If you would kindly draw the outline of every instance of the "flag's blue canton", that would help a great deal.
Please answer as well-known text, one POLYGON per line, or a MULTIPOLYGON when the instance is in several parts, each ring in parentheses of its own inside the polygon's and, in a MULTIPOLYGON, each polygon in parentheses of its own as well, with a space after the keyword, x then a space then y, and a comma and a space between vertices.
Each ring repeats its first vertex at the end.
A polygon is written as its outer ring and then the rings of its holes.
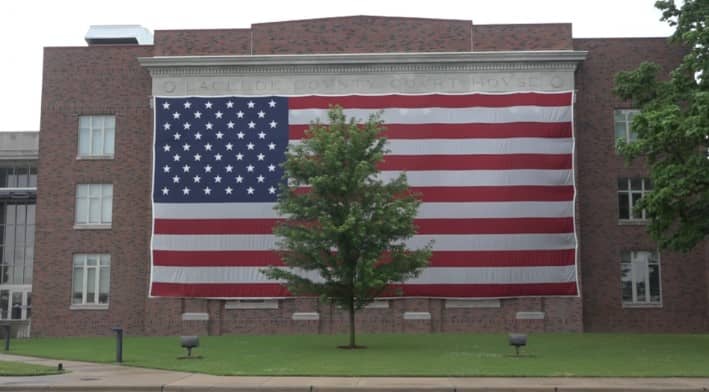
POLYGON ((283 161, 288 142, 288 98, 274 97, 166 98, 156 98, 155 164, 153 201, 159 203, 257 202, 275 201, 283 173, 280 165, 283 161))

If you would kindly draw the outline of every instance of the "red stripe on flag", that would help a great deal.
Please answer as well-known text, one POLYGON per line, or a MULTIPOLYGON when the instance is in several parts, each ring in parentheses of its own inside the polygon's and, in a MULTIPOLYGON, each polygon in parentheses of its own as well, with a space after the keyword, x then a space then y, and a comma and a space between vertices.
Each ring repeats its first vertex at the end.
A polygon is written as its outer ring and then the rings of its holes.
POLYGON ((538 296, 577 295, 577 288, 575 282, 565 282, 561 283, 527 284, 428 284, 396 285, 392 286, 392 296, 396 296, 398 291, 405 296, 440 297, 462 298, 471 297, 504 297, 527 296, 538 296))
POLYGON ((423 170, 503 170, 526 169, 543 169, 556 170, 572 168, 572 154, 507 154, 505 155, 428 155, 424 156, 414 155, 393 155, 385 156, 384 161, 377 167, 381 170, 404 170, 408 171, 423 170))
POLYGON ((274 284, 190 284, 172 283, 152 282, 151 295, 156 296, 198 297, 253 297, 287 297, 291 295, 289 291, 282 285, 276 283, 274 284))
POLYGON ((478 187, 409 187, 411 192, 419 194, 422 201, 427 202, 497 202, 520 201, 569 201, 573 200, 574 194, 573 186, 482 186, 478 187))
POLYGON ((416 219, 415 224, 418 228, 418 234, 513 234, 570 233, 574 232, 573 218, 569 217, 563 218, 489 218, 467 219, 416 219))
POLYGON ((155 224, 154 233, 157 234, 273 234, 273 226, 280 220, 278 219, 155 219, 155 224))
POLYGON ((352 95, 342 96, 305 96, 288 98, 289 109, 327 109, 331 106, 338 105, 348 109, 376 109, 399 108, 453 108, 486 107, 490 108, 516 106, 542 106, 546 107, 567 106, 571 105, 571 93, 553 93, 549 94, 537 93, 515 93, 513 94, 475 94, 453 95, 434 94, 422 95, 401 95, 397 94, 373 96, 352 95))
MULTIPOLYGON (((416 219, 415 223, 418 227, 418 234, 509 234, 532 233, 568 233, 573 232, 573 220, 570 216, 560 218, 477 218, 455 219, 416 219)), ((221 235, 244 234, 273 234, 273 226, 280 220, 274 219, 155 219, 155 234, 172 234, 203 235, 212 234, 221 235)))
MULTIPOLYGON (((460 139, 483 138, 515 138, 519 137, 538 138, 570 138, 572 134, 570 122, 551 123, 531 122, 518 122, 514 123, 499 123, 491 124, 483 123, 461 124, 385 124, 384 136, 391 139, 460 139)), ((306 131, 310 125, 299 124, 289 126, 289 140, 303 139, 306 131)))
POLYGON ((197 267, 240 266, 246 267, 261 266, 283 266, 284 264, 276 251, 175 251, 153 250, 153 264, 157 266, 183 266, 188 267, 193 266, 197 267))
MULTIPOLYGON (((561 250, 534 250, 512 251, 433 251, 429 267, 525 267, 548 266, 566 266, 575 264, 575 249, 563 249, 561 250)), ((250 267, 285 266, 276 251, 171 251, 153 250, 153 265, 158 266, 195 267, 250 267)))

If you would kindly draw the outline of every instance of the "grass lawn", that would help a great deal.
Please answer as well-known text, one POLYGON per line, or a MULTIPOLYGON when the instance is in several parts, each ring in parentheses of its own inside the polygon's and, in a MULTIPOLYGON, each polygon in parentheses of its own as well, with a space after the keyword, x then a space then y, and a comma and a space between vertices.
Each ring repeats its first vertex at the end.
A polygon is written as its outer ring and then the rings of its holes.
MULTIPOLYGON (((346 343, 346 336, 313 335, 297 336, 230 336, 200 337, 200 347, 193 350, 193 355, 201 355, 203 359, 181 360, 176 358, 185 355, 185 350, 179 347, 179 337, 125 337, 124 360, 125 365, 224 375, 254 375, 385 376, 674 376, 709 377, 709 335, 587 334, 548 334, 530 335, 527 347, 522 349, 520 357, 514 357, 514 348, 507 346, 507 336, 502 334, 435 334, 427 335, 373 334, 358 336, 358 343, 369 347, 362 350, 341 350, 334 347, 346 343)), ((97 338, 40 338, 12 341, 11 353, 52 358, 111 363, 115 357, 115 340, 111 337, 97 338)))
POLYGON ((32 364, 28 364, 19 362, 5 361, 0 361, 0 376, 34 376, 58 374, 63 372, 58 371, 57 368, 32 364))

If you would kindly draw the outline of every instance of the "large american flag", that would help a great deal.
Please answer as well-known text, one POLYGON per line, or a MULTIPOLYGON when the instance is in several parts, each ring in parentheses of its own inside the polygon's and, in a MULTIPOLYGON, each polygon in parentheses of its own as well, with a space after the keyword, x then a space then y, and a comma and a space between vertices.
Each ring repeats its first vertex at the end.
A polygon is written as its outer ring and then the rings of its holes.
POLYGON ((271 230, 279 217, 273 209, 283 173, 281 166, 287 145, 299 142, 311 122, 326 119, 329 105, 344 106, 346 116, 366 119, 372 113, 382 110, 390 152, 381 166, 381 177, 389 180, 405 170, 410 187, 423 196, 416 221, 419 233, 407 242, 410 248, 418 248, 434 240, 432 261, 418 278, 396 285, 405 296, 447 297, 451 298, 577 295, 576 243, 574 218, 573 127, 572 92, 552 93, 528 92, 503 94, 441 94, 403 95, 156 97, 155 106, 151 296, 234 298, 269 298, 290 296, 283 284, 266 278, 261 270, 268 265, 283 265, 274 249, 277 241, 271 230))

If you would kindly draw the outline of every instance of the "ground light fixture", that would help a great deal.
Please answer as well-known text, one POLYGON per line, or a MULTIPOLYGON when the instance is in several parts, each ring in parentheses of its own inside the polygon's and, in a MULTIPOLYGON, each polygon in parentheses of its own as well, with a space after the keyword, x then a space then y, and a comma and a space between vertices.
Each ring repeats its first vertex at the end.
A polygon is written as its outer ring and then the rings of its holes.
POLYGON ((510 333, 508 336, 509 344, 510 345, 515 347, 516 356, 519 356, 519 348, 527 345, 527 334, 514 333, 510 333))
POLYGON ((192 356, 192 349, 199 346, 199 336, 181 336, 180 339, 181 347, 186 348, 187 350, 187 356, 179 357, 179 359, 200 359, 202 356, 192 356))
POLYGON ((116 334, 116 357, 115 361, 119 363, 123 362, 123 328, 119 326, 111 327, 112 331, 116 334))
POLYGON ((4 343, 5 351, 9 351, 10 349, 11 328, 12 327, 8 324, 3 324, 5 325, 0 326, 4 332, 4 343))

